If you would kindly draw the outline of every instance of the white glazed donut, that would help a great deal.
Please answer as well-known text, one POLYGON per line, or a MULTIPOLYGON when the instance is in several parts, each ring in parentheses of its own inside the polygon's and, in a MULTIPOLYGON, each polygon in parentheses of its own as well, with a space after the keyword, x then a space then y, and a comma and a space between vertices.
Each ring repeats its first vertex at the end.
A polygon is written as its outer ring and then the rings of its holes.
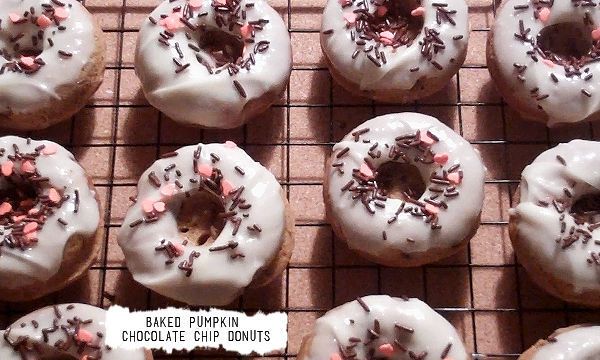
POLYGON ((395 298, 385 295, 372 295, 360 298, 332 309, 316 321, 315 327, 311 334, 304 339, 298 358, 300 360, 382 359, 422 359, 465 360, 469 359, 461 339, 456 330, 451 324, 422 301, 412 298, 395 298))
POLYGON ((95 237, 100 218, 98 197, 83 169, 74 159, 72 154, 61 146, 49 141, 38 141, 12 136, 0 137, 0 299, 11 300, 40 297, 65 285, 80 275, 91 265, 101 245, 101 239, 95 237))
POLYGON ((293 246, 291 235, 293 224, 287 210, 287 202, 282 194, 282 189, 272 173, 254 160, 232 142, 221 144, 202 144, 184 147, 158 160, 144 172, 138 183, 136 202, 128 211, 118 237, 118 241, 125 254, 127 265, 136 281, 165 296, 194 305, 226 305, 234 300, 274 261, 282 261, 286 266, 293 246), (218 215, 226 221, 222 230, 213 242, 208 241, 201 245, 194 239, 189 239, 178 227, 177 217, 187 197, 201 191, 209 191, 222 204, 224 212, 218 215))
MULTIPOLYGON (((471 145, 459 135, 433 117, 416 113, 400 113, 380 116, 367 121, 353 130, 334 146, 332 155, 327 165, 324 192, 328 217, 337 235, 345 241, 350 248, 376 262, 392 266, 415 266, 434 261, 458 251, 470 238, 479 225, 479 219, 483 203, 484 167, 479 155, 471 145), (416 169, 425 186, 423 195, 400 194, 403 199, 388 197, 378 181, 380 167, 391 163, 413 165, 416 169)), ((411 177, 403 173, 393 173, 392 178, 411 177)))
POLYGON ((469 37, 468 8, 464 0, 411 0, 407 1, 389 0, 366 1, 360 0, 328 0, 324 10, 321 31, 321 46, 336 80, 349 91, 384 101, 411 101, 431 94, 442 88, 458 70, 464 61, 469 37))
MULTIPOLYGON (((594 239, 600 239, 600 218, 595 210, 586 214, 577 202, 600 193, 600 142, 574 140, 568 143, 561 144, 542 153, 522 171, 520 189, 520 202, 510 213, 510 235, 520 261, 537 284, 554 295, 571 302, 600 306, 600 241, 594 239)), ((598 205, 595 201, 591 205, 598 205)))
POLYGON ((501 93, 508 103, 524 117, 543 122, 550 126, 562 123, 575 123, 580 121, 597 119, 600 108, 600 95, 597 84, 600 68, 600 9, 594 2, 574 1, 506 0, 498 11, 492 30, 489 34, 487 51, 488 67, 501 93), (576 42, 583 42, 590 47, 583 50, 584 54, 575 57, 557 53, 551 46, 579 47, 576 42), (551 45, 546 45, 545 35, 551 45))
POLYGON ((594 360, 600 358, 600 326, 596 325, 587 325, 576 325, 565 328, 559 329, 547 338, 540 340, 519 357, 519 360, 594 360))
POLYGON ((82 108, 101 83, 104 70, 104 42, 101 29, 96 24, 91 14, 77 0, 1 0, 0 8, 0 126, 22 129, 37 129, 47 127, 69 117, 82 108))
POLYGON ((150 352, 142 349, 134 350, 113 349, 103 344, 106 333, 105 324, 105 310, 86 304, 60 304, 39 309, 19 319, 2 332, 2 339, 0 339, 0 359, 5 360, 46 359, 61 359, 70 358, 84 360, 152 360, 150 352))
POLYGON ((136 53, 136 72, 141 81, 144 92, 149 102, 174 120, 187 124, 211 128, 233 128, 241 125, 263 111, 275 101, 287 84, 291 70, 291 46, 288 31, 279 14, 263 0, 164 0, 141 26, 136 53), (233 37, 239 39, 242 52, 231 43, 223 43, 227 37, 231 41, 233 37), (224 52, 213 52, 225 48, 224 52))

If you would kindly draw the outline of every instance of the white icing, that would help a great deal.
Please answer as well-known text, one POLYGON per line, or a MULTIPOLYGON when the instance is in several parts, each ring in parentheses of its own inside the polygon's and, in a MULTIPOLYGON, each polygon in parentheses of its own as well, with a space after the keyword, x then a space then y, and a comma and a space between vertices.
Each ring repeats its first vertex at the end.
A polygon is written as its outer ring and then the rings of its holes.
MULTIPOLYGON (((534 48, 530 43, 521 41, 514 35, 519 32, 519 21, 523 21, 524 29, 531 29, 527 36, 535 42, 540 31, 544 28, 551 25, 570 22, 577 23, 583 22, 584 17, 587 12, 595 24, 600 24, 600 9, 596 6, 577 6, 571 1, 554 1, 550 9, 550 16, 546 23, 534 18, 534 2, 530 0, 507 0, 498 11, 492 32, 493 36, 494 53, 500 72, 500 76, 510 84, 510 90, 516 98, 527 99, 542 107, 548 118, 548 127, 560 123, 573 123, 581 121, 600 110, 600 88, 596 80, 588 81, 583 80, 588 74, 592 74, 594 79, 600 75, 600 62, 591 62, 582 67, 582 76, 567 77, 564 68, 559 65, 550 66, 542 61, 540 54, 536 53, 539 61, 535 62, 526 52, 534 48), (526 70, 521 73, 525 81, 518 80, 519 71, 515 68, 514 63, 527 66, 526 70), (519 10, 513 9, 517 5, 529 5, 529 9, 519 10), (582 93, 582 89, 588 90, 592 96, 588 97, 582 93), (541 97, 546 94, 550 96, 541 100, 537 100, 536 96, 541 97), (540 89, 533 97, 531 91, 536 88, 540 89), (557 82, 552 79, 552 73, 556 76, 557 82), (583 71, 589 68, 589 73, 583 71)), ((595 28, 587 27, 590 32, 595 28)))
POLYGON ((577 226, 569 212, 571 205, 584 195, 600 193, 600 142, 574 140, 568 143, 561 144, 540 154, 522 173, 520 189, 520 202, 511 213, 511 220, 516 222, 520 243, 548 273, 574 286, 576 291, 592 290, 600 291, 600 266, 588 263, 592 252, 596 253, 600 252, 600 246, 594 243, 594 239, 600 239, 600 230, 589 231, 588 224, 577 226), (592 238, 585 242, 583 236, 563 250, 564 240, 572 227, 591 233, 592 238), (561 234, 561 215, 553 205, 543 206, 539 201, 551 203, 555 199, 565 202, 565 233, 561 234), (572 199, 567 198, 564 188, 574 195, 572 199), (564 166, 556 157, 560 156, 566 161, 564 166), (561 243, 556 242, 561 237, 561 243))
MULTIPOLYGON (((326 170, 329 181, 328 193, 331 203, 332 214, 340 225, 350 248, 365 252, 377 258, 383 256, 392 248, 408 254, 425 252, 434 248, 447 248, 458 244, 471 233, 473 227, 478 221, 483 202, 484 168, 480 156, 470 144, 456 133, 433 117, 416 113, 399 113, 380 116, 367 121, 353 130, 339 143, 333 147, 332 163, 343 162, 343 173, 333 166, 326 170), (433 153, 448 154, 448 162, 442 167, 436 163, 430 164, 416 163, 412 160, 418 152, 414 149, 403 149, 413 165, 418 168, 427 188, 420 198, 421 202, 435 194, 429 190, 432 186, 441 188, 445 187, 431 183, 430 174, 435 171, 441 176, 442 169, 447 170, 458 163, 464 174, 462 181, 456 188, 459 196, 447 197, 442 195, 437 199, 447 202, 448 209, 439 208, 438 219, 440 229, 432 229, 422 216, 417 217, 403 211, 397 217, 396 221, 388 223, 404 201, 400 199, 388 198, 383 209, 373 206, 375 212, 372 216, 359 200, 353 200, 350 192, 341 190, 353 177, 353 169, 359 168, 367 157, 375 169, 391 160, 388 147, 396 143, 395 138, 401 136, 414 135, 419 129, 423 134, 429 130, 440 139, 431 146, 433 153), (382 153, 382 157, 374 159, 368 155, 369 150, 376 142, 382 153), (365 128, 371 129, 355 142, 352 133, 365 128), (347 146, 349 150, 343 157, 337 157, 347 146), (382 231, 386 232, 387 240, 382 239, 382 231), (406 241, 410 237, 414 242, 406 241), (362 141, 369 139, 368 144, 362 141)), ((412 204, 406 203, 405 208, 412 204)))
MULTIPOLYGON (((248 120, 243 112, 245 105, 250 101, 258 99, 270 92, 280 93, 285 88, 291 71, 291 46, 287 28, 278 13, 263 0, 242 0, 239 7, 247 12, 247 21, 268 20, 263 26, 263 30, 255 30, 254 43, 245 43, 244 58, 248 58, 260 41, 270 41, 267 51, 254 54, 255 62, 248 70, 242 69, 232 77, 224 66, 220 73, 209 74, 207 68, 196 60, 196 53, 200 55, 204 60, 214 65, 212 57, 203 50, 197 52, 187 46, 186 32, 194 34, 187 26, 175 31, 169 47, 159 42, 160 33, 165 29, 162 25, 154 25, 148 18, 141 25, 136 53, 136 72, 141 81, 145 96, 151 104, 173 119, 184 123, 216 128, 231 128, 239 126, 248 120), (177 68, 172 59, 180 57, 174 43, 179 43, 183 58, 180 62, 191 64, 186 70, 176 73, 177 68), (244 99, 233 84, 234 79, 239 81, 248 96, 244 99), (254 7, 245 7, 249 3, 253 3, 254 7)), ((215 19, 216 12, 210 0, 203 0, 201 8, 193 8, 195 14, 207 12, 206 16, 190 18, 189 22, 196 26, 204 23, 208 28, 218 29, 215 19)), ((150 15, 159 21, 161 14, 171 14, 174 7, 187 5, 188 0, 177 0, 171 2, 167 0, 161 3, 150 15)), ((241 33, 237 24, 231 32, 224 26, 222 31, 235 35, 241 33)), ((194 39, 191 43, 198 44, 194 39)))
MULTIPOLYGON (((67 336, 61 326, 71 327, 68 321, 77 317, 83 321, 92 320, 91 324, 81 324, 80 328, 84 330, 92 337, 90 345, 99 346, 102 353, 101 360, 145 360, 145 350, 106 349, 103 340, 106 334, 105 323, 105 310, 86 304, 62 304, 56 305, 61 317, 57 319, 55 309, 51 306, 39 309, 17 320, 10 326, 9 339, 15 342, 21 335, 29 338, 31 343, 39 344, 40 353, 33 351, 26 352, 33 359, 38 359, 37 355, 41 355, 45 358, 62 358, 66 355, 75 359, 88 359, 83 355, 98 355, 98 351, 87 345, 82 353, 78 353, 78 347, 72 338, 73 344, 66 350, 60 350, 54 347, 56 341, 67 341, 67 336), (52 328, 56 318, 57 320, 58 330, 46 333, 49 341, 45 342, 42 330, 52 328), (35 320, 38 324, 37 329, 31 322, 35 320), (102 337, 97 335, 102 332, 102 337), (20 324, 25 324, 24 328, 20 324)), ((20 360, 25 359, 4 339, 0 337, 0 358, 4 360, 20 360)), ((2 331, 2 336, 7 331, 2 331)))
POLYGON ((546 344, 539 348, 532 358, 532 360, 596 360, 600 359, 600 326, 584 326, 564 332, 556 336, 556 342, 546 344))
MULTIPOLYGON (((199 144, 202 149, 197 163, 213 166, 221 171, 224 178, 231 183, 234 189, 244 185, 242 196, 251 207, 247 209, 236 208, 237 216, 242 219, 237 235, 233 235, 234 225, 232 221, 228 221, 214 243, 197 246, 193 238, 185 248, 182 255, 175 258, 174 264, 166 265, 167 257, 164 252, 156 252, 155 247, 159 246, 162 238, 180 245, 186 238, 178 229, 177 215, 185 198, 185 192, 198 191, 198 184, 192 183, 188 179, 200 179, 200 175, 194 172, 193 159, 197 146, 188 146, 177 150, 178 156, 158 160, 145 171, 138 183, 138 200, 128 211, 118 237, 119 243, 125 254, 128 267, 137 281, 162 295, 194 305, 225 305, 233 301, 251 282, 256 273, 273 259, 281 248, 285 226, 284 207, 280 186, 273 174, 246 154, 243 150, 230 142, 224 144, 199 144), (132 227, 129 225, 144 216, 142 205, 146 199, 165 201, 167 209, 155 223, 145 223, 132 227), (163 182, 162 187, 179 179, 183 187, 172 196, 165 197, 156 186, 149 181, 148 176, 153 170, 163 182), (193 250, 201 254, 194 261, 191 276, 186 277, 185 272, 178 268, 178 263, 188 259, 193 250), (164 169, 171 164, 176 164, 181 173, 179 178, 172 169, 169 182, 163 180, 164 169), (209 252, 212 247, 227 245, 231 240, 240 244, 234 249, 209 252), (211 160, 211 152, 221 159, 213 164, 211 160), (263 231, 249 230, 256 223, 263 231), (232 258, 234 253, 242 253, 246 257, 232 258), (238 166, 245 172, 242 176, 234 167, 238 166)), ((229 210, 234 198, 230 195, 224 201, 225 211, 229 210)))
MULTIPOLYGON (((11 112, 21 113, 26 112, 32 112, 60 98, 57 92, 60 87, 69 85, 79 78, 82 69, 89 61, 95 47, 94 34, 94 24, 92 16, 83 6, 80 2, 73 0, 61 0, 69 14, 68 18, 60 21, 60 26, 65 26, 66 30, 58 30, 57 26, 53 24, 44 30, 44 36, 39 42, 38 48, 43 52, 38 56, 46 63, 38 71, 30 74, 5 70, 0 77, 0 111, 4 113, 11 112), (60 56, 59 50, 72 53, 71 57, 60 56), (54 42, 52 47, 48 41, 49 37, 54 42)), ((51 4, 55 9, 59 6, 46 0, 1 0, 0 5, 0 19, 2 25, 0 31, 0 48, 7 49, 9 54, 14 55, 13 47, 15 43, 11 43, 10 39, 24 32, 24 37, 17 41, 22 49, 34 48, 31 37, 38 34, 41 28, 30 20, 22 24, 15 24, 9 19, 9 14, 14 13, 21 16, 33 6, 36 17, 42 14, 42 4, 51 4)), ((9 61, 0 55, 0 66, 5 66, 9 61)))
MULTIPOLYGON (((73 155, 63 147, 50 141, 39 141, 33 140, 28 144, 26 139, 14 136, 0 137, 0 148, 5 149, 5 153, 0 157, 0 164, 6 163, 9 155, 14 155, 13 144, 17 145, 21 153, 33 153, 38 146, 43 145, 56 147, 56 153, 49 155, 42 154, 36 158, 34 164, 41 177, 48 177, 49 181, 42 183, 43 191, 46 195, 51 187, 70 197, 47 218, 41 229, 37 231, 38 242, 23 250, 5 245, 0 248, 0 282, 4 288, 12 288, 21 287, 35 281, 45 281, 58 272, 63 259, 63 252, 66 244, 70 237, 77 234, 85 237, 93 235, 98 228, 100 216, 98 203, 95 198, 96 193, 90 189, 84 169, 75 161, 73 155), (75 213, 75 190, 79 191, 79 207, 75 213), (68 225, 63 225, 58 222, 59 218, 64 220, 68 225)), ((0 225, 0 232, 5 236, 10 234, 12 230, 0 225)), ((0 177, 0 187, 4 187, 6 183, 5 177, 0 177)), ((19 165, 15 164, 15 171, 20 173, 19 165)))
MULTIPOLYGON (((350 35, 355 26, 348 27, 343 14, 364 7, 356 5, 364 2, 355 0, 351 6, 342 8, 339 0, 328 0, 324 10, 321 28, 321 43, 324 51, 334 68, 342 74, 345 78, 359 85, 360 90, 411 89, 420 78, 450 77, 460 65, 450 61, 460 59, 462 54, 466 49, 469 35, 468 8, 464 0, 449 0, 442 2, 449 4, 445 9, 457 11, 451 16, 457 25, 453 25, 447 21, 442 21, 438 25, 436 17, 436 7, 432 4, 440 2, 435 0, 423 0, 421 5, 425 10, 423 15, 424 27, 437 30, 445 47, 433 56, 433 60, 440 64, 443 69, 439 70, 421 54, 421 43, 425 37, 425 31, 421 31, 410 46, 403 46, 396 49, 388 45, 379 49, 385 53, 386 63, 378 67, 372 62, 362 50, 378 43, 374 40, 368 40, 364 46, 357 45, 350 35), (357 48, 362 51, 355 59, 351 58, 357 48), (327 34, 322 33, 333 28, 333 33, 327 34), (452 38, 460 35, 462 39, 456 40, 452 38), (418 66, 418 71, 409 71, 418 66)), ((377 8, 371 1, 364 1, 369 8, 368 12, 374 14, 377 8)))
POLYGON ((375 356, 384 356, 388 359, 412 359, 408 352, 409 350, 418 355, 425 351, 428 359, 468 360, 464 346, 456 330, 451 324, 422 301, 413 298, 405 300, 384 295, 372 295, 361 298, 371 311, 367 312, 357 301, 348 302, 329 311, 316 321, 311 345, 304 360, 324 360, 333 359, 332 354, 339 354, 339 348, 354 344, 349 340, 352 336, 361 340, 354 349, 357 359, 367 359, 369 348, 379 349, 382 344, 394 344, 394 351, 391 355, 384 354, 379 351, 375 351, 375 356), (380 329, 378 338, 368 345, 364 344, 370 339, 368 329, 373 329, 376 318, 379 322, 380 329), (415 330, 412 333, 396 328, 396 324, 415 330), (394 343, 394 339, 398 341, 407 351, 403 351, 394 343), (441 357, 448 344, 452 344, 446 356, 441 357))

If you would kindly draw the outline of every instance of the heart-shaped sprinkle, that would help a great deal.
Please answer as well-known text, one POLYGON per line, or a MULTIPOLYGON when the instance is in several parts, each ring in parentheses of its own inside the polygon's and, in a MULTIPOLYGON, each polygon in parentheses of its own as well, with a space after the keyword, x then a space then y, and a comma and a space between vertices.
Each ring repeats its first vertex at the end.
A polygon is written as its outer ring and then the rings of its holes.
POLYGON ((183 255, 185 250, 185 248, 182 244, 178 243, 172 243, 174 252, 175 252, 175 256, 177 256, 178 257, 183 255))
POLYGON ((223 195, 226 196, 233 190, 233 186, 228 180, 224 179, 221 182, 221 186, 223 195))
POLYGON ((202 7, 203 3, 203 0, 189 0, 188 4, 193 8, 198 8, 202 7))
POLYGON ((384 5, 382 5, 377 7, 377 11, 376 12, 378 16, 382 17, 386 15, 388 11, 388 8, 384 5))
POLYGON ((58 149, 57 145, 53 143, 46 143, 44 148, 42 150, 42 154, 45 155, 52 155, 56 153, 58 149))
POLYGON ((439 154, 435 154, 433 158, 434 162, 440 165, 445 165, 449 158, 449 155, 446 153, 437 153, 439 154))
POLYGON ((11 161, 9 160, 1 164, 0 168, 2 175, 6 176, 10 176, 13 172, 14 167, 14 163, 11 161))
POLYGON ((436 142, 435 141, 435 140, 428 135, 427 132, 422 132, 424 131, 420 132, 419 138, 421 142, 427 145, 431 145, 436 142))
POLYGON ((21 166, 21 170, 27 173, 34 173, 36 169, 32 162, 28 160, 24 162, 23 162, 21 166))
POLYGON ((16 23, 20 21, 21 20, 21 16, 15 13, 10 13, 9 16, 10 20, 14 23, 16 23))
POLYGON ((426 212, 430 213, 431 214, 437 214, 439 212, 439 208, 437 206, 427 203, 426 205, 425 203, 425 208, 426 212))
POLYGON ((25 245, 28 245, 32 243, 36 238, 37 240, 37 231, 33 231, 35 232, 32 232, 25 234, 25 239, 29 241, 27 241, 26 240, 25 245))
POLYGON ((20 222, 28 216, 25 215, 21 215, 17 216, 13 216, 12 218, 13 222, 17 223, 20 222))
POLYGON ((12 206, 11 204, 7 202, 2 202, 4 203, 0 204, 0 216, 4 215, 12 211, 12 206))
POLYGON ((252 37, 253 27, 248 23, 246 23, 240 27, 240 33, 244 39, 248 39, 252 37))
POLYGON ((394 352, 394 346, 388 343, 386 343, 381 345, 380 345, 378 349, 381 353, 387 356, 391 356, 394 352))
POLYGON ((541 22, 542 21, 543 23, 547 23, 549 19, 551 13, 549 8, 545 7, 539 11, 538 16, 541 22))
POLYGON ((199 164, 197 167, 198 173, 203 176, 206 177, 210 177, 212 174, 213 170, 212 166, 211 166, 207 164, 199 164))
POLYGON ((153 205, 154 203, 154 201, 150 199, 146 199, 142 201, 142 210, 146 213, 152 213, 154 209, 153 205))
POLYGON ((36 231, 38 227, 38 224, 35 222, 28 222, 23 228, 23 232, 26 234, 36 231))
POLYGON ((80 328, 77 333, 76 336, 77 340, 81 342, 87 343, 91 343, 94 337, 93 336, 89 331, 80 328))
POLYGON ((455 185, 460 184, 461 181, 460 176, 458 173, 454 172, 453 173, 449 173, 447 176, 447 179, 455 185))
POLYGON ((55 18, 59 19, 60 20, 64 20, 68 18, 69 16, 69 11, 64 7, 56 7, 54 13, 55 18))
POLYGON ((58 191, 56 189, 52 188, 50 188, 50 189, 48 192, 48 197, 51 201, 55 203, 59 203, 60 202, 62 198, 58 191))
POLYGON ((339 4, 343 7, 350 5, 351 1, 349 0, 338 0, 339 4))
POLYGON ((374 175, 372 169, 365 163, 363 163, 360 167, 359 171, 361 174, 367 178, 372 178, 374 175))
POLYGON ((31 208, 28 212, 29 215, 37 215, 39 213, 39 209, 35 208, 31 208))
POLYGON ((341 356, 337 353, 332 353, 329 360, 343 360, 341 356))
POLYGON ((153 208, 156 212, 161 213, 165 211, 166 209, 166 205, 164 202, 160 201, 153 203, 153 208))
POLYGON ((163 185, 160 189, 160 193, 165 197, 169 197, 174 195, 176 191, 176 185, 172 183, 168 183, 170 184, 163 185))
POLYGON ((47 16, 43 14, 37 18, 36 22, 38 26, 44 29, 52 25, 53 23, 53 21, 47 16))
POLYGON ((35 63, 35 59, 33 57, 23 56, 20 59, 21 64, 28 68, 30 68, 34 67, 35 63))
POLYGON ((424 15, 425 13, 425 8, 423 7, 417 7, 411 11, 411 16, 415 17, 419 17, 424 15))
POLYGON ((600 40, 600 28, 595 28, 597 29, 592 30, 591 35, 593 40, 600 40))

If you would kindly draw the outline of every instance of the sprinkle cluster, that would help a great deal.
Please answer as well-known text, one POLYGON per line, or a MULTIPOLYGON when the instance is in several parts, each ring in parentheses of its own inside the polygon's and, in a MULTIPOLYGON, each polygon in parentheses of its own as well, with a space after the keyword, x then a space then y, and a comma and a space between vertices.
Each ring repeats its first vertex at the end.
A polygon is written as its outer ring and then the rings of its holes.
MULTIPOLYGON (((14 12, 9 14, 8 21, 18 28, 28 26, 33 26, 38 29, 37 33, 28 38, 26 36, 26 32, 22 31, 10 37, 9 41, 9 46, 0 50, 0 54, 6 61, 0 68, 0 75, 8 71, 17 73, 32 74, 40 70, 46 63, 40 54, 34 52, 27 49, 38 49, 43 47, 42 43, 45 38, 50 47, 54 47, 54 42, 51 35, 55 35, 57 31, 66 31, 67 27, 61 24, 64 21, 69 18, 72 5, 59 0, 49 0, 49 3, 42 3, 38 8, 31 6, 29 10, 21 14, 14 12)), ((64 59, 70 59, 74 54, 61 48, 56 51, 60 57, 64 59)), ((0 18, 0 30, 2 27, 2 21, 0 18)))

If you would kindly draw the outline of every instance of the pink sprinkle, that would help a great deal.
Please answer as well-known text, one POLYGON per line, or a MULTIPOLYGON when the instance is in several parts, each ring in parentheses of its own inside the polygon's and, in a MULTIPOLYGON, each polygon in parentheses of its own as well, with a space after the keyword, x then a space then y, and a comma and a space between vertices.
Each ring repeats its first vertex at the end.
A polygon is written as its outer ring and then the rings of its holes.
POLYGON ((28 222, 23 228, 23 232, 26 234, 33 232, 38 229, 38 224, 35 222, 28 222))
POLYGON ((228 180, 224 179, 221 182, 221 186, 223 195, 226 196, 233 190, 233 185, 228 180))
POLYGON ((388 11, 388 8, 386 6, 382 5, 377 8, 377 12, 376 10, 378 16, 382 17, 386 15, 388 11))
POLYGON ((215 0, 216 3, 220 5, 225 5, 227 4, 226 0, 215 0))
POLYGON ((192 7, 194 8, 198 8, 202 7, 203 3, 203 0, 189 0, 188 4, 192 7))
POLYGON ((48 197, 51 201, 55 203, 59 203, 62 197, 61 196, 56 189, 52 188, 51 187, 48 193, 48 197))
POLYGON ((160 188, 160 193, 165 197, 169 197, 173 195, 175 193, 176 189, 176 185, 172 183, 170 183, 165 185, 160 188))
POLYGON ((69 12, 66 8, 62 7, 56 7, 54 13, 55 18, 59 19, 60 20, 64 20, 68 18, 69 16, 69 12))
POLYGON ((425 14, 425 8, 423 7, 417 7, 411 11, 411 16, 415 17, 422 16, 425 14))
POLYGON ((456 172, 452 172, 454 173, 450 173, 447 175, 447 179, 451 182, 456 185, 461 183, 460 175, 456 172))
POLYGON ((542 62, 548 66, 550 67, 554 67, 555 63, 548 59, 542 59, 542 62))
POLYGON ((26 218, 26 215, 21 215, 17 216, 13 216, 12 218, 13 222, 17 223, 21 221, 26 218))
POLYGON ((428 145, 432 145, 434 142, 435 144, 435 140, 428 135, 427 132, 423 131, 421 131, 420 134, 420 141, 425 144, 428 145))
POLYGON ((341 356, 337 353, 332 353, 330 357, 330 360, 343 360, 341 356))
POLYGON ((166 209, 166 205, 164 202, 160 201, 153 203, 153 208, 156 212, 161 213, 165 211, 166 209))
POLYGON ((213 170, 212 166, 211 166, 207 164, 199 164, 197 168, 199 174, 205 177, 210 177, 212 174, 213 170))
POLYGON ((592 30, 591 35, 594 41, 595 40, 600 40, 600 28, 595 28, 597 29, 592 30))
POLYGON ((81 342, 88 343, 92 342, 93 338, 93 334, 88 331, 80 328, 76 335, 77 340, 81 342))
POLYGON ((43 149, 42 150, 42 154, 47 155, 52 155, 56 153, 58 149, 57 145, 53 143, 47 143, 43 149))
POLYGON ((38 26, 44 29, 52 25, 53 23, 51 19, 45 15, 44 16, 43 14, 38 17, 36 22, 38 26))
POLYGON ((175 31, 184 26, 184 25, 180 20, 181 16, 180 13, 172 13, 172 14, 163 19, 159 20, 159 24, 164 27, 171 31, 175 31))
POLYGON ((241 34, 244 39, 248 39, 252 37, 253 27, 249 23, 245 23, 245 24, 241 26, 240 31, 241 34))
POLYGON ((142 208, 145 213, 152 213, 154 209, 153 203, 154 205, 154 201, 150 199, 146 199, 142 201, 142 208))
POLYGON ((354 24, 356 21, 356 14, 355 14, 351 12, 344 12, 343 16, 346 21, 349 25, 354 24))
POLYGON ((0 216, 4 215, 12 211, 12 206, 11 204, 7 202, 2 202, 4 203, 0 204, 0 216))
POLYGON ((21 20, 21 16, 15 13, 10 13, 9 16, 10 20, 14 23, 16 23, 20 21, 21 20))
POLYGON ((34 66, 35 64, 35 60, 33 57, 23 56, 20 59, 21 64, 22 64, 28 68, 30 68, 34 66))
POLYGON ((339 4, 343 7, 344 7, 350 4, 352 2, 349 0, 338 0, 339 4))
POLYGON ((437 153, 439 154, 435 154, 433 158, 434 162, 435 162, 440 165, 444 165, 448 160, 449 159, 449 155, 446 153, 437 153))
POLYGON ((36 169, 32 162, 28 160, 24 162, 23 162, 21 166, 21 170, 27 173, 34 173, 36 169))
POLYGON ((394 346, 388 343, 386 343, 381 345, 380 345, 378 349, 381 353, 387 356, 391 356, 394 352, 394 346))
POLYGON ((550 9, 546 7, 543 7, 539 12, 539 18, 543 23, 547 23, 549 19, 550 15, 550 9))
POLYGON ((177 257, 183 255, 185 250, 185 248, 182 244, 178 243, 172 243, 173 245, 173 249, 175 250, 175 254, 177 257))
POLYGON ((367 178, 371 178, 374 176, 373 172, 369 166, 365 163, 363 163, 360 167, 359 172, 364 176, 367 178))
POLYGON ((32 241, 33 240, 37 239, 37 231, 33 231, 35 232, 32 232, 25 234, 25 238, 28 240, 26 244, 27 245, 29 245, 32 241))
POLYGON ((33 208, 32 208, 28 211, 28 215, 35 215, 39 213, 39 209, 33 208))
POLYGON ((379 34, 380 37, 385 38, 391 40, 395 39, 394 38, 394 34, 392 32, 388 31, 384 31, 379 34))
POLYGON ((230 148, 236 148, 237 146, 236 142, 230 141, 229 140, 225 142, 225 147, 230 148))
POLYGON ((439 208, 436 206, 428 203, 426 204, 425 205, 425 209, 428 213, 433 214, 437 214, 439 212, 439 208))
POLYGON ((9 160, 5 162, 0 166, 1 168, 2 175, 6 176, 10 176, 13 172, 14 164, 12 161, 9 160))

